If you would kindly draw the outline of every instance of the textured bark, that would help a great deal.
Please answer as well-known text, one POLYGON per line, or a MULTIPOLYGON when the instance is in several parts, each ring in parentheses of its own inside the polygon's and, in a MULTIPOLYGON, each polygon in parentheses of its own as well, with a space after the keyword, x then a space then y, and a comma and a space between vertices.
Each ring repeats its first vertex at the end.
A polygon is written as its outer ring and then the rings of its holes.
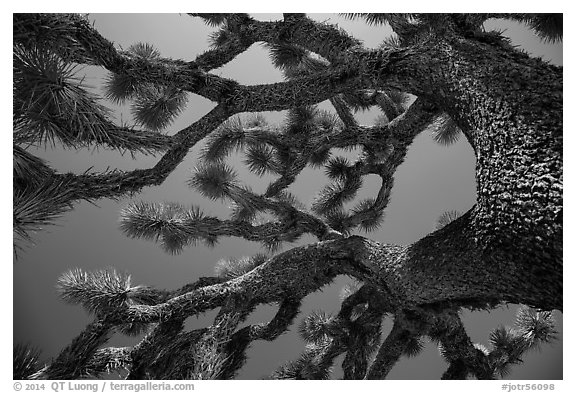
POLYGON ((475 251, 476 257, 493 270, 498 269, 509 279, 506 300, 548 309, 562 307, 562 79, 561 69, 525 55, 506 46, 494 46, 475 41, 449 37, 431 42, 407 55, 388 69, 413 93, 429 99, 451 115, 466 134, 476 154, 477 203, 467 220, 468 242, 475 251), (409 83, 416 78, 420 83, 409 83))
POLYGON ((321 345, 311 346, 285 375, 296 378, 323 378, 339 354, 347 352, 343 366, 346 378, 385 378, 413 338, 426 334, 438 336, 450 365, 443 378, 492 378, 487 357, 472 344, 454 310, 461 307, 488 308, 502 302, 521 303, 544 309, 562 309, 562 170, 562 70, 521 53, 502 42, 486 40, 479 34, 468 34, 466 28, 478 21, 443 16, 446 26, 433 25, 437 32, 421 43, 416 38, 428 36, 399 16, 389 16, 389 21, 407 47, 392 49, 365 50, 357 40, 328 24, 316 23, 300 14, 286 14, 281 22, 258 22, 243 14, 226 16, 234 39, 187 62, 169 59, 144 60, 120 51, 80 17, 63 17, 56 25, 52 16, 15 15, 15 42, 42 41, 37 25, 54 25, 49 38, 69 45, 57 53, 81 63, 94 64, 142 82, 173 85, 219 103, 213 110, 172 137, 148 138, 146 147, 167 152, 153 168, 93 175, 51 174, 71 190, 70 200, 120 197, 150 185, 160 185, 183 160, 190 149, 235 113, 273 111, 308 106, 330 99, 345 126, 343 130, 312 130, 304 136, 279 135, 267 130, 251 130, 253 136, 287 154, 289 162, 263 196, 255 196, 238 187, 232 189, 238 199, 256 201, 269 211, 289 213, 290 221, 253 226, 242 221, 209 219, 194 221, 186 230, 261 240, 282 233, 313 233, 321 242, 285 251, 234 280, 207 279, 175 291, 155 291, 157 301, 114 309, 86 328, 53 362, 33 378, 75 379, 90 370, 101 372, 111 364, 130 363, 128 379, 157 378, 186 378, 197 363, 196 357, 210 348, 226 356, 213 374, 219 378, 232 377, 245 361, 245 351, 253 340, 272 340, 288 329, 298 312, 301 300, 341 275, 350 275, 366 285, 343 305, 331 336, 321 345), (318 218, 272 199, 293 182, 315 152, 326 148, 362 145, 369 156, 351 169, 357 177, 378 173, 383 183, 369 211, 347 217, 343 226, 352 228, 388 205, 395 171, 403 161, 413 140, 440 112, 447 112, 464 132, 476 155, 477 204, 458 220, 410 245, 381 244, 359 236, 346 237, 318 218), (293 45, 320 55, 330 63, 321 71, 275 84, 248 86, 210 74, 210 70, 226 64, 259 40, 270 45, 293 45), (362 127, 357 124, 340 94, 376 89, 371 97, 392 121, 385 127, 362 127), (114 327, 131 323, 157 324, 147 336, 132 349, 97 349, 105 343, 114 327), (373 364, 368 366, 368 337, 375 334, 385 313, 395 315, 395 326, 380 348, 373 364), (259 304, 277 302, 281 305, 272 322, 233 330, 259 304), (213 327, 192 332, 182 332, 184 318, 221 307, 213 327), (403 114, 381 91, 396 89, 419 97, 403 114), (351 309, 363 299, 369 307, 353 322, 351 309))
POLYGON ((366 379, 385 379, 388 374, 400 358, 408 343, 411 337, 411 333, 407 330, 399 323, 394 323, 392 330, 380 348, 375 359, 366 375, 366 379))

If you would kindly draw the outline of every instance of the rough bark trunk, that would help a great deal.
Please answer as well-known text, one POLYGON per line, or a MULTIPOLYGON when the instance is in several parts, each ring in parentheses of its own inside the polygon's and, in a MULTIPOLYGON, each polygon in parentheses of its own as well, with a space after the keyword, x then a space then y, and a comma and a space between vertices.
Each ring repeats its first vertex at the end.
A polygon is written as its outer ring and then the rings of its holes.
POLYGON ((409 91, 433 102, 450 114, 467 136, 476 154, 477 204, 461 221, 457 230, 453 228, 432 235, 415 244, 407 254, 415 256, 421 253, 421 258, 412 258, 410 272, 416 276, 438 269, 452 275, 455 283, 461 281, 459 269, 477 271, 476 280, 494 284, 494 290, 501 291, 505 300, 547 309, 562 309, 562 91, 562 70, 539 59, 534 59, 503 44, 492 45, 448 35, 418 48, 413 48, 388 65, 388 72, 409 91))

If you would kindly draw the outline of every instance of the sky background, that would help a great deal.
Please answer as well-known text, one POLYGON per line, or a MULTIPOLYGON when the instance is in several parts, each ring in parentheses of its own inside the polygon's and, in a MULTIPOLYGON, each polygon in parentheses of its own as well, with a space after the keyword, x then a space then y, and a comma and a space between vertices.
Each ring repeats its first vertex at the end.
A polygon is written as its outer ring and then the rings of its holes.
MULTIPOLYGON (((219 259, 255 254, 262 251, 258 244, 235 238, 222 238, 216 248, 190 247, 176 257, 163 252, 157 243, 125 237, 119 230, 118 219, 120 210, 133 200, 126 198, 116 202, 102 199, 95 205, 83 202, 52 226, 34 236, 36 246, 27 247, 13 267, 14 342, 31 342, 43 350, 43 361, 53 357, 79 333, 92 318, 80 307, 68 305, 59 300, 54 286, 59 276, 73 267, 94 270, 110 267, 132 274, 133 283, 172 289, 194 281, 200 276, 214 276, 214 266, 219 259)), ((384 243, 411 244, 432 231, 439 216, 447 210, 467 211, 475 202, 474 153, 464 138, 448 148, 434 143, 430 132, 418 136, 395 175, 395 184, 382 228, 365 236, 384 243)), ((154 45, 163 56, 191 60, 208 48, 208 36, 214 30, 198 19, 176 14, 94 14, 89 16, 101 33, 124 49, 137 42, 147 42, 154 45)), ((328 287, 306 298, 299 317, 288 333, 273 342, 254 342, 248 352, 249 360, 238 376, 243 379, 261 379, 287 361, 296 359, 306 345, 295 332, 300 320, 313 310, 339 311, 339 291, 349 279, 341 277, 328 287)), ((116 151, 85 149, 77 151, 52 148, 35 152, 59 171, 81 173, 91 166, 96 171, 110 167, 126 170, 152 167, 160 157, 122 155, 116 151)), ((207 201, 185 185, 197 160, 201 143, 192 149, 185 160, 160 187, 148 187, 132 201, 169 202, 200 206, 205 213, 223 218, 227 217, 228 207, 225 203, 207 201)), ((212 73, 246 84, 274 83, 282 80, 282 74, 272 66, 266 50, 258 43, 228 64, 212 73)), ((523 365, 513 368, 508 379, 562 379, 562 314, 555 312, 560 340, 525 356, 523 365)), ((434 344, 427 344, 422 354, 415 358, 403 358, 389 375, 388 379, 438 379, 447 366, 434 344)), ((463 320, 473 341, 488 345, 489 331, 501 325, 513 325, 517 306, 510 305, 489 312, 462 312, 463 320)), ((485 27, 504 29, 513 42, 529 52, 562 65, 562 45, 546 45, 520 24, 487 23, 485 27)), ((314 19, 336 23, 370 47, 376 47, 391 31, 386 27, 369 27, 361 21, 345 20, 334 14, 310 14, 314 19)), ((289 189, 308 205, 327 181, 321 171, 307 168, 289 189)), ((203 116, 215 105, 199 96, 189 95, 188 108, 165 132, 173 134, 203 116)), ((241 178, 257 192, 262 192, 273 177, 259 178, 249 173, 242 163, 243 156, 232 156, 229 161, 237 170, 241 178)), ((364 186, 356 200, 375 195, 381 182, 374 175, 364 178, 364 186)), ((273 317, 276 307, 261 305, 246 323, 266 322, 273 317)), ((87 84, 98 88, 107 72, 93 67, 84 67, 87 84)), ((217 311, 212 311, 199 318, 190 317, 186 328, 194 329, 209 325, 217 311)), ((357 115, 360 123, 371 124, 378 112, 372 111, 357 115)), ((136 340, 116 335, 108 345, 131 345, 136 340)), ((270 122, 283 122, 283 113, 266 113, 270 122)), ((117 119, 129 120, 129 110, 117 108, 117 119)), ((278 14, 255 14, 261 20, 276 19, 278 14)), ((333 376, 341 377, 340 358, 333 376)), ((384 333, 391 329, 391 320, 384 323, 384 333)), ((310 237, 306 237, 297 244, 315 241, 310 237)), ((320 107, 331 111, 330 104, 323 103, 320 107)))

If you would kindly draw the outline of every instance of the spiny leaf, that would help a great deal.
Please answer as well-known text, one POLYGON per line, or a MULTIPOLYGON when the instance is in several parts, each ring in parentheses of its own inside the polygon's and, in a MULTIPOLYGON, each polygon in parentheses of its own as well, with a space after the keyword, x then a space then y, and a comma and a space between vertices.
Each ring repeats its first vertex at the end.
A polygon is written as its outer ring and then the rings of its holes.
POLYGON ((302 202, 293 194, 289 192, 285 191, 282 191, 276 195, 275 198, 276 199, 289 205, 301 211, 306 211, 306 205, 302 202))
POLYGON ((223 159, 234 151, 237 151, 243 147, 246 141, 246 134, 244 131, 244 125, 239 117, 233 117, 220 125, 215 133, 212 133, 209 137, 206 144, 201 153, 201 159, 214 162, 219 161, 223 159))
POLYGON ((268 256, 261 254, 257 254, 250 257, 223 259, 218 261, 215 267, 215 272, 218 277, 228 280, 236 278, 252 270, 256 267, 262 264, 268 260, 268 256))
POLYGON ((554 44, 562 41, 563 35, 563 14, 548 13, 546 14, 519 14, 521 15, 518 19, 523 22, 535 32, 544 42, 554 44))
POLYGON ((461 129, 457 125, 446 113, 437 117, 431 125, 431 131, 432 131, 434 140, 438 143, 442 145, 447 146, 451 145, 458 141, 462 133, 461 129))
POLYGON ((216 242, 217 238, 206 230, 201 221, 204 217, 200 210, 196 207, 189 209, 175 203, 152 203, 141 202, 130 204, 121 211, 120 228, 127 236, 134 238, 141 238, 149 240, 159 241, 164 251, 174 254, 178 254, 187 246, 199 240, 212 244, 216 242))
POLYGON ((17 343, 13 348, 13 380, 23 380, 27 379, 38 370, 39 366, 38 362, 41 352, 40 350, 28 344, 17 343))
POLYGON ((368 24, 373 25, 383 25, 389 23, 390 17, 391 14, 385 13, 345 13, 341 15, 349 19, 358 19, 360 18, 365 20, 368 24))
POLYGON ((304 319, 302 321, 298 329, 301 336, 307 341, 311 343, 321 342, 328 336, 330 335, 330 331, 329 326, 332 322, 333 318, 332 316, 322 311, 315 311, 310 314, 304 319))
POLYGON ((350 161, 346 158, 341 156, 330 158, 326 166, 326 174, 329 178, 334 179, 342 179, 348 176, 352 168, 350 161))
POLYGON ((268 251, 268 252, 272 254, 277 252, 278 251, 282 248, 282 240, 278 237, 280 236, 271 236, 262 240, 261 243, 264 249, 268 251))
POLYGON ((362 181, 361 177, 353 176, 349 176, 344 181, 340 180, 325 187, 315 199, 312 205, 312 209, 316 214, 324 215, 328 213, 341 208, 344 203, 353 199, 362 185, 362 181))
POLYGON ((229 217, 233 220, 252 222, 255 219, 258 212, 254 209, 233 201, 231 208, 232 211, 229 217))
POLYGON ((227 18, 232 14, 224 13, 200 13, 196 14, 189 14, 193 16, 199 17, 208 25, 212 27, 215 27, 221 25, 226 22, 227 18))
POLYGON ((480 351, 481 351, 483 355, 488 356, 490 352, 485 346, 479 343, 475 343, 474 345, 473 343, 474 348, 475 348, 480 351))
POLYGON ((86 308, 89 312, 97 313, 116 308, 126 303, 128 299, 128 294, 131 289, 131 279, 130 275, 119 273, 114 270, 101 270, 93 272, 86 272, 80 269, 76 268, 65 273, 58 279, 57 288, 62 299, 67 302, 73 304, 80 304, 86 308))
POLYGON ((557 332, 554 327, 554 319, 550 311, 541 311, 539 312, 527 306, 521 306, 518 310, 516 319, 516 323, 519 332, 522 336, 529 344, 530 348, 535 348, 541 343, 549 343, 557 338, 557 332))
POLYGON ((262 114, 260 113, 256 113, 258 114, 253 114, 246 119, 245 122, 245 128, 262 128, 267 126, 268 124, 266 117, 262 114))
POLYGON ((320 148, 312 153, 310 156, 308 161, 312 167, 319 167, 325 164, 331 156, 330 149, 331 148, 320 148))
MULTIPOLYGON (((385 92, 387 96, 397 107, 401 108, 405 105, 410 101, 410 95, 398 90, 392 90, 392 89, 385 92)), ((403 112, 403 110, 400 111, 403 112)))
POLYGON ((208 39, 209 45, 213 48, 219 48, 225 45, 234 40, 236 36, 230 29, 225 22, 221 29, 217 31, 210 34, 208 39))
POLYGON ((137 95, 138 91, 142 86, 142 83, 131 76, 122 74, 109 73, 104 83, 104 93, 106 98, 117 104, 121 104, 137 95))
POLYGON ((424 345, 420 337, 416 337, 412 336, 407 343, 403 351, 403 354, 409 357, 415 357, 419 355, 422 351, 424 349, 424 345))
POLYGON ((501 326, 490 332, 489 340, 493 347, 493 351, 491 353, 492 364, 495 372, 503 376, 507 375, 510 371, 510 365, 522 363, 521 356, 529 346, 527 342, 518 331, 508 327, 501 326))
POLYGON ((326 132, 330 132, 341 129, 343 125, 341 121, 337 115, 331 112, 324 110, 318 110, 315 116, 314 121, 316 125, 320 130, 324 130, 326 132))
POLYGON ((183 110, 187 101, 187 93, 174 87, 169 87, 149 85, 144 88, 140 88, 137 96, 131 108, 134 117, 137 124, 141 124, 153 131, 158 131, 170 125, 174 120, 183 110))
POLYGON ((173 255, 181 253, 185 247, 189 245, 197 239, 197 237, 192 236, 180 222, 174 222, 168 221, 163 225, 161 233, 161 246, 163 250, 173 255))
POLYGON ((244 162, 248 167, 250 171, 259 176, 262 176, 267 173, 278 173, 280 169, 278 164, 275 160, 276 156, 274 149, 268 145, 262 144, 254 145, 248 147, 246 151, 246 158, 244 162))
POLYGON ((436 225, 436 230, 440 230, 441 229, 452 222, 456 220, 461 216, 462 216, 462 212, 454 210, 450 210, 452 211, 447 211, 442 214, 438 219, 436 225))
POLYGON ((509 352, 511 348, 517 345, 519 336, 518 332, 511 328, 502 326, 499 326, 490 333, 489 340, 492 345, 495 349, 500 349, 509 352))
POLYGON ((355 112, 360 111, 365 111, 370 109, 374 105, 374 101, 372 97, 374 92, 365 90, 353 90, 351 91, 347 91, 341 95, 347 105, 349 105, 355 112))
POLYGON ((186 209, 179 205, 174 203, 169 204, 149 203, 143 201, 130 204, 121 210, 120 217, 120 229, 128 236, 134 238, 141 238, 149 240, 157 240, 162 234, 163 228, 172 221, 181 222, 188 218, 186 209))
POLYGON ((302 62, 289 68, 285 68, 284 71, 285 79, 287 80, 299 78, 303 78, 308 77, 320 72, 325 71, 329 68, 329 63, 322 59, 312 58, 309 54, 309 56, 303 58, 302 62))
POLYGON ((55 144, 57 140, 67 146, 76 147, 94 143, 107 143, 110 139, 108 132, 110 123, 108 118, 109 110, 97 102, 98 98, 92 93, 86 90, 82 80, 75 77, 76 67, 65 62, 56 54, 45 49, 31 48, 24 50, 15 47, 14 52, 14 87, 13 91, 14 101, 14 139, 20 141, 47 143, 55 144))
POLYGON ((20 181, 23 183, 27 184, 31 183, 37 186, 39 185, 54 172, 45 162, 45 161, 33 155, 21 147, 14 144, 13 147, 13 173, 14 185, 16 188, 16 182, 20 181))
POLYGON ((27 187, 23 189, 13 189, 13 223, 14 239, 15 245, 19 240, 31 241, 31 233, 40 230, 43 226, 51 224, 65 212, 71 209, 74 196, 74 188, 69 186, 68 182, 64 180, 56 180, 49 178, 38 187, 27 187))
MULTIPOLYGON (((148 88, 146 84, 129 75, 123 74, 109 73, 107 79, 104 84, 104 89, 106 97, 112 101, 118 104, 124 103, 126 100, 134 98, 148 88)), ((150 44, 146 43, 138 43, 129 47, 127 51, 128 54, 139 59, 148 60, 153 60, 160 57, 160 52, 150 44)))
POLYGON ((369 232, 373 231, 377 229, 381 226, 383 222, 385 217, 385 213, 383 209, 373 208, 376 201, 372 198, 368 198, 358 203, 352 210, 353 214, 350 219, 354 220, 355 215, 360 218, 359 225, 364 231, 369 232))
POLYGON ((385 38, 382 42, 379 47, 382 49, 398 49, 402 47, 401 42, 397 35, 390 35, 385 38))
POLYGON ((136 322, 132 323, 124 324, 118 326, 117 328, 119 332, 127 336, 134 337, 142 335, 150 331, 151 327, 149 323, 143 323, 136 322))
POLYGON ((201 165, 195 168, 195 171, 188 183, 191 187, 195 188, 203 195, 211 199, 221 199, 230 196, 231 188, 235 186, 235 182, 237 175, 235 171, 226 164, 217 162, 219 163, 205 164, 201 165))
POLYGON ((235 186, 231 188, 228 197, 233 200, 235 204, 239 205, 246 209, 256 212, 262 211, 265 207, 262 198, 253 191, 250 186, 245 185, 241 186, 235 186))
POLYGON ((313 106, 303 106, 290 109, 288 112, 286 124, 286 129, 288 133, 296 134, 301 133, 309 133, 313 131, 315 127, 315 118, 318 114, 318 110, 313 106))
POLYGON ((324 215, 326 222, 328 226, 336 231, 340 232, 345 235, 348 235, 351 229, 348 224, 349 223, 350 215, 342 209, 337 209, 329 212, 324 215))
POLYGON ((217 246, 219 241, 217 236, 215 235, 210 234, 206 234, 201 239, 204 245, 209 248, 213 248, 217 246))
POLYGON ((140 42, 132 45, 128 48, 128 52, 142 59, 152 60, 160 58, 160 53, 152 44, 140 42))
POLYGON ((286 43, 281 43, 277 44, 270 44, 266 45, 269 49, 270 53, 270 57, 274 66, 282 70, 295 67, 299 65, 307 56, 307 51, 299 46, 286 43))

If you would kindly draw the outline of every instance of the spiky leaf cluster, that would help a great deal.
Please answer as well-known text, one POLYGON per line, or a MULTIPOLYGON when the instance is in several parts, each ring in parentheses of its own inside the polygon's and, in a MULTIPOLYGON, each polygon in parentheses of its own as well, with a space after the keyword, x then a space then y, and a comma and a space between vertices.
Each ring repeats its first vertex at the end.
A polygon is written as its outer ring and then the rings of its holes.
POLYGON ((23 380, 27 379, 39 369, 39 359, 41 352, 40 350, 28 344, 22 344, 20 343, 13 346, 13 380, 23 380))
POLYGON ((50 18, 46 18, 41 14, 25 14, 13 13, 13 44, 29 48, 33 48, 38 46, 54 48, 64 58, 83 63, 92 64, 92 60, 90 56, 74 36, 75 27, 70 22, 72 19, 80 24, 89 24, 88 15, 59 13, 50 15, 50 18))
POLYGON ((308 163, 313 167, 320 167, 322 166, 330 159, 331 155, 330 148, 320 148, 312 153, 309 157, 308 163))
POLYGON ((307 50, 297 45, 284 42, 264 45, 269 49, 270 57, 274 66, 283 72, 286 78, 289 79, 308 76, 321 71, 326 70, 329 64, 326 60, 307 50))
POLYGON ((14 188, 24 188, 29 185, 38 186, 53 174, 53 170, 45 163, 45 161, 31 154, 27 151, 14 143, 13 148, 13 170, 14 188))
POLYGON ((329 352, 332 342, 331 338, 315 343, 311 343, 307 345, 306 350, 297 360, 289 362, 281 367, 272 374, 271 379, 277 379, 300 380, 319 380, 328 379, 331 373, 335 356, 329 352))
POLYGON ((350 222, 350 214, 342 209, 337 209, 324 214, 324 218, 328 226, 333 229, 347 236, 353 228, 351 227, 350 222))
MULTIPOLYGON (((104 84, 105 96, 112 101, 118 104, 124 103, 126 100, 131 99, 138 95, 141 89, 147 85, 130 75, 109 73, 107 79, 104 84)), ((148 60, 154 60, 160 58, 160 53, 151 45, 147 43, 137 43, 128 48, 127 53, 135 59, 148 60)))
POLYGON ((299 107, 293 108, 288 111, 285 132, 290 135, 295 134, 308 134, 314 131, 316 124, 317 115, 319 113, 315 106, 311 106, 309 107, 299 107))
MULTIPOLYGON (((262 136, 261 130, 267 127, 266 119, 260 114, 256 114, 245 119, 238 117, 232 117, 220 125, 215 132, 211 133, 207 140, 206 144, 201 151, 201 159, 208 162, 218 162, 223 160, 229 155, 245 148, 251 149, 255 153, 251 153, 256 156, 256 161, 261 162, 258 158, 262 155, 268 155, 272 153, 272 148, 262 136)), ((258 167, 260 166, 257 162, 254 166, 258 167)), ((251 157, 247 157, 248 164, 251 157)))
POLYGON ((221 25, 226 22, 227 18, 233 14, 221 13, 203 13, 199 14, 190 14, 190 15, 199 17, 208 25, 212 27, 216 27, 221 25))
POLYGON ((344 13, 342 15, 350 19, 358 19, 360 18, 365 20, 368 24, 373 25, 383 25, 389 23, 390 19, 393 14, 385 13, 344 13))
POLYGON ((329 159, 325 167, 325 172, 327 176, 331 179, 345 179, 351 172, 353 168, 349 160, 345 157, 340 156, 336 156, 329 159))
POLYGON ((312 205, 312 209, 316 214, 324 215, 340 209, 344 203, 353 199, 362 185, 362 179, 358 176, 348 176, 343 180, 339 180, 326 186, 315 199, 312 205))
POLYGON ((352 210, 352 219, 358 222, 359 227, 366 232, 370 232, 376 230, 381 226, 383 222, 385 217, 385 213, 383 209, 379 209, 375 207, 376 200, 372 198, 368 198, 359 202, 352 210))
POLYGON ((172 86, 162 86, 149 85, 140 88, 131 108, 136 123, 146 127, 153 131, 158 131, 163 129, 172 123, 177 116, 181 113, 185 106, 187 101, 187 93, 179 89, 172 86))
POLYGON ((268 257, 262 254, 258 254, 248 257, 238 258, 222 259, 218 261, 215 267, 215 272, 218 277, 228 280, 236 278, 252 270, 267 261, 268 257))
POLYGON ((282 202, 288 206, 292 207, 298 210, 304 211, 308 210, 306 206, 303 202, 299 200, 297 196, 291 193, 286 191, 281 191, 283 192, 278 193, 274 198, 279 201, 282 202))
POLYGON ((493 348, 490 355, 492 364, 494 371, 503 377, 509 374, 512 365, 520 364, 522 361, 522 355, 526 348, 526 343, 514 328, 501 326, 490 332, 489 340, 493 348))
MULTIPOLYGON (((175 86, 162 86, 144 82, 131 75, 110 73, 104 86, 106 97, 114 102, 121 104, 128 100, 132 100, 131 111, 136 123, 154 131, 162 130, 172 123, 177 116, 184 110, 187 102, 187 93, 175 86)), ((132 46, 127 50, 127 54, 137 60, 145 62, 153 62, 160 58, 160 52, 148 43, 139 43, 132 46)))
POLYGON ((292 45, 285 43, 275 44, 267 45, 269 49, 270 57, 274 66, 282 70, 284 70, 296 67, 302 63, 308 56, 308 54, 306 50, 296 45, 292 45))
POLYGON ((495 329, 490 333, 489 340, 492 346, 492 350, 488 353, 491 365, 495 373, 505 376, 509 373, 511 366, 522 362, 522 357, 526 351, 533 349, 538 348, 541 343, 548 343, 554 341, 557 336, 557 332, 554 327, 554 320, 550 311, 538 311, 526 306, 521 306, 518 310, 514 328, 501 326, 495 329))
POLYGON ((430 127, 434 140, 438 143, 444 146, 448 146, 453 144, 458 141, 463 132, 461 130, 448 114, 443 114, 437 117, 430 127))
POLYGON ((267 173, 279 173, 281 170, 280 165, 276 160, 276 150, 270 146, 265 144, 250 145, 246 150, 246 157, 244 161, 250 171, 258 176, 262 176, 267 173))
POLYGON ((322 311, 315 311, 310 314, 304 319, 302 321, 299 327, 299 333, 308 343, 319 343, 325 341, 330 336, 331 326, 333 322, 333 317, 330 315, 322 311))
POLYGON ((518 309, 516 320, 516 325, 520 334, 527 343, 529 348, 535 348, 541 343, 549 343, 557 338, 557 332, 554 327, 554 319, 552 313, 549 311, 537 311, 527 306, 523 306, 518 309))
POLYGON ((422 351, 424 349, 424 345, 421 338, 419 337, 411 336, 406 345, 403 351, 403 354, 409 357, 415 357, 419 355, 422 351))
POLYGON ((191 363, 194 364, 188 373, 187 378, 194 380, 217 380, 221 378, 225 371, 225 367, 227 362, 227 357, 223 351, 219 348, 219 344, 216 340, 206 339, 202 339, 192 350, 192 354, 193 359, 191 363))
POLYGON ((63 179, 48 178, 41 185, 36 187, 14 188, 13 197, 13 228, 15 241, 21 240, 30 241, 30 237, 31 233, 41 230, 44 226, 54 224, 55 220, 65 212, 72 208, 72 202, 74 195, 74 191, 69 185, 67 181, 63 179))
POLYGON ((356 112, 369 110, 374 104, 373 96, 373 92, 365 90, 351 90, 345 92, 342 97, 346 104, 356 112))
MULTIPOLYGON (((210 34, 208 40, 210 46, 215 49, 222 48, 237 43, 241 39, 239 35, 239 28, 243 20, 247 19, 247 14, 208 14, 206 15, 220 15, 210 20, 210 25, 219 26, 219 29, 210 34)), ((207 14, 197 14, 197 15, 202 16, 207 14)))
POLYGON ((114 270, 101 270, 93 272, 86 272, 80 269, 76 268, 65 273, 58 279, 57 288, 62 299, 67 302, 73 304, 80 304, 88 311, 94 313, 100 313, 112 309, 120 307, 127 302, 129 294, 132 288, 130 275, 120 273, 114 270))
POLYGON ((181 252, 186 246, 198 240, 202 240, 209 245, 217 240, 207 231, 195 226, 204 218, 198 208, 187 209, 180 205, 172 203, 162 204, 140 202, 131 204, 122 210, 120 214, 120 229, 128 236, 134 238, 141 238, 149 240, 160 241, 164 250, 174 254, 181 252))
POLYGON ((196 189, 204 196, 214 200, 230 197, 232 192, 232 188, 236 186, 237 173, 231 167, 226 164, 219 162, 216 163, 208 164, 202 164, 196 167, 192 176, 188 183, 188 185, 196 189))
POLYGON ((76 77, 77 67, 66 62, 54 52, 44 48, 22 48, 15 46, 14 51, 14 87, 13 91, 14 103, 14 140, 18 143, 43 143, 55 144, 56 140, 67 146, 76 147, 94 143, 106 143, 109 139, 107 131, 110 124, 108 118, 109 110, 97 102, 97 97, 86 89, 83 80, 76 77))
MULTIPOLYGON (((89 312, 99 314, 118 308, 136 304, 153 305, 160 301, 159 292, 146 286, 132 286, 130 274, 120 273, 113 269, 108 269, 89 272, 76 268, 65 273, 58 279, 57 288, 61 298, 68 303, 81 305, 89 312)), ((146 332, 149 327, 147 323, 136 322, 117 325, 117 330, 126 335, 135 336, 146 332)))
POLYGON ((525 23, 529 27, 546 43, 557 43, 562 41, 563 31, 563 14, 548 13, 544 14, 518 14, 515 18, 525 23))
POLYGON ((456 220, 461 216, 462 216, 462 212, 454 210, 450 210, 443 213, 438 219, 436 225, 436 230, 440 230, 441 229, 452 222, 456 220))

